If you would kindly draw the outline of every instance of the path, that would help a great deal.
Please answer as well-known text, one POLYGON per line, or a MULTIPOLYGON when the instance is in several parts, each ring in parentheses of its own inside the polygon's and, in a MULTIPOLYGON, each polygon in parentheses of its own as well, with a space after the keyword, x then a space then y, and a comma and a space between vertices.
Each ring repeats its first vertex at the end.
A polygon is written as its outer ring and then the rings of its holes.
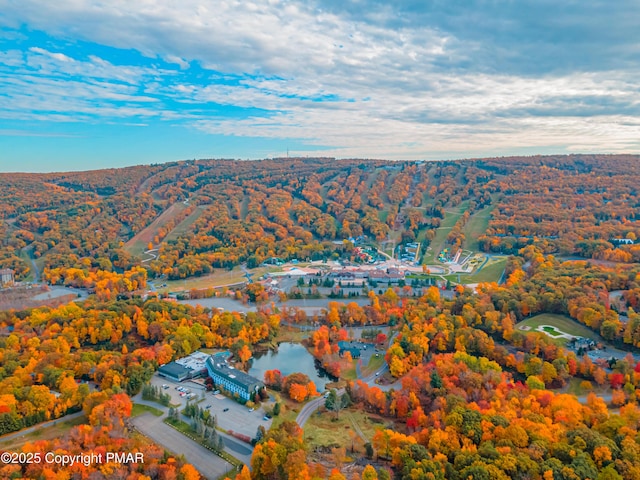
POLYGON ((147 258, 141 259, 141 263, 145 263, 157 259, 157 255, 155 254, 160 250, 157 248, 152 248, 154 249, 147 250, 143 252, 144 254, 150 256, 147 258))
POLYGON ((0 442, 3 442, 7 440, 11 440, 31 433, 38 429, 45 428, 56 425, 57 423, 79 418, 85 415, 83 411, 81 411, 71 414, 52 420, 40 423, 24 429, 11 433, 4 435, 0 437, 0 442))
POLYGON ((365 443, 369 442, 369 440, 361 429, 357 422, 349 412, 348 417, 354 429, 354 430, 358 435, 365 443))
POLYGON ((32 266, 34 275, 33 279, 33 283, 40 283, 40 277, 41 273, 37 265, 33 256, 33 245, 29 245, 21 249, 25 253, 26 253, 29 258, 30 262, 32 266))

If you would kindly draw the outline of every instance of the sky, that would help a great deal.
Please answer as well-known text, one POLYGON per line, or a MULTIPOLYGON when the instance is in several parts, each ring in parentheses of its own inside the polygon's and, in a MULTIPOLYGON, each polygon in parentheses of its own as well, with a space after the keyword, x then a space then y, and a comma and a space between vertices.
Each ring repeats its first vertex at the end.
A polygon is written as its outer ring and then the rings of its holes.
POLYGON ((318 156, 409 160, 568 153, 636 153, 640 151, 640 3, 636 0, 393 0, 217 0, 107 0, 0 0, 0 172, 83 170, 199 158, 254 159, 291 156, 318 156))

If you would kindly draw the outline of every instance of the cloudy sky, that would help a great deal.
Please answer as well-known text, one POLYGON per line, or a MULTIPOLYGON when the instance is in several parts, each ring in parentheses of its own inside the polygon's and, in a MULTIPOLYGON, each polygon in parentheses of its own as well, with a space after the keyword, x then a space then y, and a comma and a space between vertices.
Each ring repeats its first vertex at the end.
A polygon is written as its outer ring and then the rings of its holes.
POLYGON ((0 0, 0 171, 42 171, 97 168, 195 158, 261 158, 294 155, 404 159, 441 159, 518 154, 640 151, 640 3, 636 0, 483 0, 329 0, 325 1, 249 0, 107 0, 0 0))

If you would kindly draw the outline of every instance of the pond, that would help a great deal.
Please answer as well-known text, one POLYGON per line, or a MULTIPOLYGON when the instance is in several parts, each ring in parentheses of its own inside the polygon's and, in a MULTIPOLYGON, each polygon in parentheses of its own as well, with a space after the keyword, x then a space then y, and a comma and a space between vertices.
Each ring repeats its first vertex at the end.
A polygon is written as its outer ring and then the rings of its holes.
POLYGON ((278 369, 285 376, 297 372, 306 374, 315 384, 318 391, 323 391, 327 383, 334 381, 317 363, 313 356, 300 344, 284 342, 280 344, 277 351, 269 351, 263 354, 259 353, 255 355, 251 362, 251 366, 248 372, 251 375, 259 379, 264 379, 264 374, 266 370, 278 369))

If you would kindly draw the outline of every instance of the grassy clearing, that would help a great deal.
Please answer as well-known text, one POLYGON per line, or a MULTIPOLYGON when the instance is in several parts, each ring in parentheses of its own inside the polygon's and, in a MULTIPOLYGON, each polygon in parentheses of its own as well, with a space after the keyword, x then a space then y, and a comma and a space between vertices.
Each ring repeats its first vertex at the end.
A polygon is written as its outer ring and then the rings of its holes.
POLYGON ((240 268, 237 267, 232 270, 220 269, 210 275, 199 277, 192 277, 180 280, 169 280, 165 282, 167 286, 157 290, 164 293, 171 291, 178 291, 194 289, 205 289, 209 287, 215 287, 227 285, 239 284, 245 282, 246 278, 240 268))
POLYGON ((275 392, 271 391, 275 394, 276 401, 281 403, 281 411, 278 416, 274 416, 272 422, 271 429, 278 429, 282 423, 286 421, 295 422, 298 414, 303 406, 302 404, 295 403, 291 400, 282 398, 279 392, 275 392))
MULTIPOLYGON (((215 272, 209 275, 198 277, 190 277, 185 279, 175 280, 166 280, 166 287, 158 288, 158 292, 164 293, 196 289, 205 289, 211 287, 215 288, 227 285, 235 285, 244 283, 247 279, 240 267, 235 267, 231 270, 223 269, 216 269, 215 272)), ((266 272, 277 272, 282 270, 275 267, 259 267, 250 271, 251 278, 256 280, 263 276, 266 272)))
MULTIPOLYGON (((518 323, 516 327, 526 326, 531 327, 531 331, 535 331, 539 326, 544 325, 552 326, 561 332, 576 336, 580 336, 590 338, 599 339, 599 336, 594 332, 570 318, 563 315, 551 314, 540 314, 518 323)), ((551 337, 553 341, 563 345, 566 344, 567 339, 561 338, 555 338, 551 337)))
POLYGON ((165 237, 164 242, 177 239, 180 236, 189 233, 193 224, 202 214, 208 205, 199 205, 197 209, 181 222, 165 237))
POLYGON ((157 217, 151 224, 137 234, 125 244, 125 250, 131 254, 139 257, 146 250, 149 243, 153 241, 159 230, 161 228, 169 221, 184 211, 188 206, 181 202, 177 202, 171 206, 157 217))
POLYGON ((562 335, 562 332, 560 332, 556 329, 554 327, 546 326, 541 328, 543 329, 542 330, 548 334, 553 337, 557 337, 562 335))
POLYGON ((596 393, 597 395, 601 395, 606 394, 612 392, 608 386, 598 386, 596 382, 591 381, 592 389, 590 390, 582 388, 581 384, 585 380, 575 377, 571 377, 564 388, 555 393, 566 393, 571 394, 577 396, 586 395, 592 392, 596 393))
POLYGON ((364 435, 368 440, 372 439, 376 429, 385 427, 387 423, 375 417, 370 415, 365 412, 349 409, 340 413, 340 417, 336 420, 334 412, 319 412, 313 414, 305 425, 305 440, 309 445, 311 450, 316 446, 322 447, 343 446, 350 450, 353 443, 356 449, 362 450, 363 443, 355 430, 352 422, 355 422, 364 435))
POLYGON ((465 248, 474 251, 479 251, 478 242, 478 237, 483 234, 487 230, 490 218, 491 218, 491 213, 495 207, 495 205, 489 205, 472 215, 467 222, 463 230, 466 239, 465 248))
POLYGON ((349 368, 342 371, 341 378, 346 380, 355 381, 357 378, 356 364, 357 360, 353 360, 350 367, 349 368))
POLYGON ((131 417, 136 417, 144 413, 148 412, 158 417, 163 415, 162 411, 154 407, 142 404, 134 403, 132 409, 131 417))
POLYGON ((375 355, 371 356, 370 360, 367 366, 361 369, 361 374, 364 376, 372 375, 371 374, 376 371, 383 366, 384 362, 384 357, 381 353, 377 358, 375 355))
POLYGON ((436 263, 435 259, 444 246, 447 236, 452 228, 468 207, 469 201, 462 202, 453 212, 446 212, 445 217, 442 221, 440 226, 437 230, 434 238, 430 245, 430 250, 425 255, 422 263, 428 264, 432 264, 436 263))
POLYGON ((272 343, 276 345, 283 342, 296 343, 300 343, 304 340, 308 338, 311 332, 298 329, 298 328, 282 325, 279 330, 278 334, 272 343))
POLYGON ((507 257, 490 257, 481 269, 473 273, 467 277, 467 280, 474 283, 487 282, 498 282, 506 266, 507 257))
POLYGON ((86 424, 89 422, 85 415, 69 420, 60 420, 54 425, 43 428, 39 428, 27 434, 4 441, 0 441, 0 449, 7 450, 17 450, 24 446, 26 443, 33 442, 40 440, 49 440, 63 437, 75 426, 86 424))

